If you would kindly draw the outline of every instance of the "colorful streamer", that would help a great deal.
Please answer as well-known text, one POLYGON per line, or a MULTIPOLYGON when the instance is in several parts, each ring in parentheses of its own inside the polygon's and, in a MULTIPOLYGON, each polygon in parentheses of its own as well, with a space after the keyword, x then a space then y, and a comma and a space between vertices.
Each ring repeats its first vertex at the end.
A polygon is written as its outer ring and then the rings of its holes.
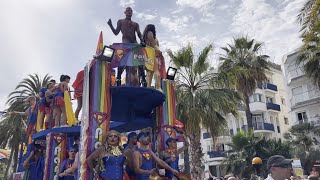
POLYGON ((67 137, 65 134, 59 133, 49 133, 46 138, 46 143, 47 143, 46 147, 45 168, 44 176, 44 180, 49 180, 56 179, 58 176, 58 172, 61 164, 67 157, 67 148, 68 142, 67 137))

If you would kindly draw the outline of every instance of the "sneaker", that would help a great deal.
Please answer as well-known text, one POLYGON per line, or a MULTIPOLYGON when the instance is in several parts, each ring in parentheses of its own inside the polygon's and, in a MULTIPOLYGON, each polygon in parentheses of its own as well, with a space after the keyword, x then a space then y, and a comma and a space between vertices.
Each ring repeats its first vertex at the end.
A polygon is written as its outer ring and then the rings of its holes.
POLYGON ((66 125, 62 125, 59 127, 71 127, 69 126, 65 124, 66 125))

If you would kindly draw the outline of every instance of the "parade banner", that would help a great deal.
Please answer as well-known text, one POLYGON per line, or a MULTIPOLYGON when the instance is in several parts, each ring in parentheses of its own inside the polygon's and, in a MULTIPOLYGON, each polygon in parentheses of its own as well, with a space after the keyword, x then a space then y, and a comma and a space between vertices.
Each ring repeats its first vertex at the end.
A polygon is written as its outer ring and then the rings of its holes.
POLYGON ((67 152, 68 140, 66 135, 61 133, 49 133, 46 138, 46 144, 47 142, 46 149, 45 165, 44 174, 44 180, 49 180, 56 179, 58 176, 59 169, 61 164, 67 157, 67 152))
POLYGON ((111 68, 110 63, 103 61, 98 60, 94 60, 85 67, 84 89, 83 98, 83 110, 81 128, 81 134, 80 161, 79 170, 80 175, 79 179, 85 180, 93 178, 93 173, 89 169, 86 163, 86 159, 90 156, 92 152, 102 145, 103 138, 109 130, 110 122, 111 105, 110 100, 111 68))
POLYGON ((155 49, 150 47, 143 47, 139 44, 133 43, 114 43, 114 44, 110 46, 115 49, 114 55, 112 60, 111 63, 111 68, 113 68, 121 66, 140 66, 145 65, 146 61, 148 61, 147 65, 149 70, 153 71, 155 58, 155 49))

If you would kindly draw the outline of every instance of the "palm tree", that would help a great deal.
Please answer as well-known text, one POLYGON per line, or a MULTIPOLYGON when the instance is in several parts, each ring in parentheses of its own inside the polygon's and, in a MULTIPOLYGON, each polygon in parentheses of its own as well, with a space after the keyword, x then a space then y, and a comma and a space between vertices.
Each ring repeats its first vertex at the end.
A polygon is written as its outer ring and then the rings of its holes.
POLYGON ((320 136, 320 128, 316 126, 312 123, 307 122, 307 123, 298 124, 293 126, 289 129, 289 131, 284 137, 294 146, 293 153, 294 153, 296 157, 300 158, 300 159, 304 173, 306 176, 311 171, 312 165, 313 164, 315 160, 320 160, 319 155, 320 153, 318 149, 317 151, 317 146, 319 147, 318 143, 314 136, 320 136))
MULTIPOLYGON (((5 175, 5 179, 7 179, 10 166, 13 158, 13 170, 16 171, 18 161, 19 143, 24 141, 25 137, 24 133, 26 128, 26 123, 27 121, 25 117, 18 116, 6 116, 0 123, 0 146, 4 148, 5 147, 9 147, 11 150, 9 161, 6 170, 5 175)), ((17 111, 23 112, 28 108, 26 104, 22 103, 24 99, 31 95, 36 96, 41 88, 46 86, 49 82, 51 78, 47 73, 42 80, 37 73, 33 75, 28 75, 28 78, 23 79, 16 87, 14 91, 10 93, 8 97, 7 104, 9 105, 8 112, 17 111)))
MULTIPOLYGON (((197 58, 195 58, 190 43, 189 45, 175 52, 168 50, 168 54, 171 59, 171 61, 178 70, 176 80, 177 116, 185 125, 187 134, 190 139, 190 145, 191 151, 189 151, 191 156, 191 173, 192 177, 200 178, 203 170, 202 159, 203 156, 200 142, 201 132, 201 127, 206 128, 210 131, 213 139, 214 139, 223 131, 226 124, 226 120, 222 115, 230 113, 237 115, 239 103, 242 99, 237 92, 224 88, 225 86, 224 82, 219 74, 214 72, 213 68, 210 67, 208 55, 213 49, 213 45, 208 45, 202 50, 197 58)), ((186 171, 189 171, 188 150, 185 154, 186 171)))
POLYGON ((300 11, 298 15, 298 21, 301 25, 301 28, 303 43, 299 50, 299 55, 297 59, 297 64, 303 64, 303 67, 306 74, 319 88, 320 86, 320 47, 319 49, 320 41, 320 4, 319 0, 308 0, 300 11))
POLYGON ((320 7, 320 5, 319 0, 308 0, 301 9, 297 17, 298 22, 302 25, 301 30, 303 33, 303 35, 308 32, 314 30, 313 28, 318 25, 319 25, 320 7))
POLYGON ((264 137, 255 137, 253 131, 241 131, 232 137, 232 143, 227 145, 233 148, 228 153, 226 160, 222 163, 226 164, 226 169, 227 173, 232 173, 242 178, 250 178, 250 175, 255 172, 255 168, 252 164, 252 159, 255 157, 259 157, 263 160, 263 164, 259 167, 261 176, 266 177, 267 175, 267 170, 266 163, 269 157, 276 155, 282 155, 287 158, 291 158, 290 150, 291 150, 290 144, 276 139, 267 139, 264 137))
POLYGON ((222 63, 219 68, 219 72, 225 75, 229 80, 234 89, 238 91, 243 95, 246 108, 246 114, 248 126, 249 130, 253 128, 252 119, 252 115, 249 108, 249 98, 254 92, 258 84, 262 84, 267 78, 264 71, 268 69, 268 64, 267 59, 270 57, 266 55, 259 55, 262 47, 262 43, 257 42, 253 39, 250 40, 246 37, 241 37, 234 40, 233 44, 230 45, 229 43, 227 47, 222 47, 225 53, 219 57, 219 58, 222 63))

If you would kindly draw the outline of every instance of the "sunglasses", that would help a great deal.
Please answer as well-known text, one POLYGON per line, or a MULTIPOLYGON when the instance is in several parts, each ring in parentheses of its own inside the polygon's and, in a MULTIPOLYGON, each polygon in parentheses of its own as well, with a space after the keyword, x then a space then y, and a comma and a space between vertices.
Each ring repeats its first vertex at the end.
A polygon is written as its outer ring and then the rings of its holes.
POLYGON ((68 151, 74 153, 77 151, 73 150, 68 151))

